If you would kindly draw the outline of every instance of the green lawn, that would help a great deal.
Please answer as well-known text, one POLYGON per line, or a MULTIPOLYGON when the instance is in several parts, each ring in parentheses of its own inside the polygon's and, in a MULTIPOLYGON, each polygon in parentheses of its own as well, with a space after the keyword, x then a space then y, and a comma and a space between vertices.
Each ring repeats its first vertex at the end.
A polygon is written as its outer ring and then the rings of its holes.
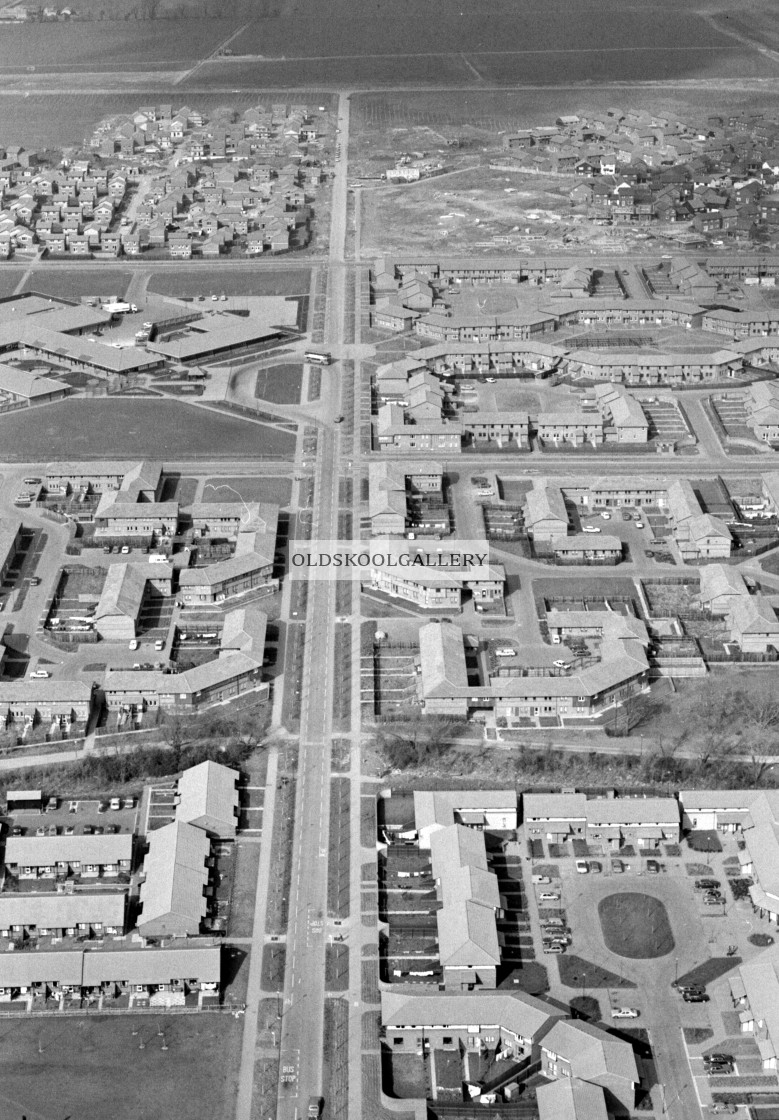
POLYGON ((574 954, 568 953, 557 957, 561 982, 567 986, 580 989, 584 996, 589 989, 600 988, 636 988, 635 982, 574 954))
POLYGON ((298 404, 300 400, 303 370, 303 366, 293 363, 285 363, 259 370, 256 379, 255 396, 260 399, 275 403, 288 404, 298 404))
POLYGON ((631 892, 627 893, 616 893, 605 898, 598 904, 598 912, 605 944, 612 952, 631 959, 651 959, 666 955, 674 949, 674 940, 665 906, 660 900, 644 894, 631 892))
POLYGON ((284 507, 289 505, 292 485, 291 479, 287 478, 262 476, 242 477, 214 477, 207 479, 204 485, 201 500, 205 503, 213 503, 236 502, 242 499, 247 502, 269 502, 284 507))
POLYGON ((296 437, 286 432, 215 411, 173 401, 115 398, 98 400, 68 400, 49 406, 24 410, 0 418, 0 441, 6 461, 43 462, 55 459, 181 459, 244 458, 248 457, 293 458, 296 437))
POLYGON ((3 1022, 0 1055, 0 1115, 10 1119, 27 1115, 29 1119, 70 1117, 74 1120, 137 1120, 141 1117, 164 1117, 168 1120, 201 1120, 205 1117, 225 1117, 233 1114, 243 1025, 228 1015, 205 1013, 201 1015, 93 1016, 13 1019, 3 1022), (168 1049, 163 1052, 157 1032, 162 1024, 168 1049))

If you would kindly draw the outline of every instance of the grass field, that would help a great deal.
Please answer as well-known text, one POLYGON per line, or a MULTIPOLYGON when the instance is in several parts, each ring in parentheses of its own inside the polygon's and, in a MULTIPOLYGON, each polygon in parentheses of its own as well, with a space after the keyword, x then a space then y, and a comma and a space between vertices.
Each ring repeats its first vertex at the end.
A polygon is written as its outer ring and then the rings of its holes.
POLYGON ((633 959, 652 959, 669 954, 674 948, 674 940, 665 906, 660 900, 645 894, 631 892, 613 894, 601 900, 598 906, 598 912, 605 944, 613 953, 633 959))
POLYGON ((37 269, 28 275, 23 286, 22 291, 33 291, 40 294, 77 300, 82 296, 99 296, 116 295, 121 301, 130 281, 130 273, 119 269, 107 268, 86 268, 76 267, 72 269, 37 269))
POLYGON ((255 397, 272 402, 288 404, 296 404, 300 402, 303 371, 302 366, 294 364, 283 364, 258 371, 255 392, 255 397))
POLYGON ((0 436, 5 458, 10 461, 43 462, 53 459, 144 458, 193 459, 264 457, 291 459, 294 455, 295 437, 286 432, 187 404, 170 401, 118 399, 69 401, 0 417, 0 436))
POLYGON ((22 277, 23 273, 17 266, 16 270, 0 271, 0 298, 12 295, 15 291, 22 277))
POLYGON ((196 295, 225 294, 229 296, 242 296, 246 295, 271 296, 309 295, 310 273, 308 269, 292 270, 274 269, 261 265, 240 271, 206 266, 192 270, 177 268, 173 271, 153 273, 149 281, 149 290, 161 295, 183 296, 196 295))
POLYGON ((242 1022, 227 1015, 204 1014, 197 1016, 100 1016, 10 1020, 3 1023, 0 1059, 0 1115, 10 1118, 27 1116, 28 1120, 106 1120, 136 1120, 140 1117, 164 1117, 168 1120, 200 1120, 205 1117, 222 1117, 232 1114, 241 1044, 242 1022), (157 1030, 163 1025, 168 1049, 163 1052, 157 1030))
POLYGON ((202 502, 225 502, 238 501, 239 497, 248 502, 270 502, 283 507, 290 503, 292 482, 286 478, 258 476, 259 477, 210 477, 203 486, 202 502))

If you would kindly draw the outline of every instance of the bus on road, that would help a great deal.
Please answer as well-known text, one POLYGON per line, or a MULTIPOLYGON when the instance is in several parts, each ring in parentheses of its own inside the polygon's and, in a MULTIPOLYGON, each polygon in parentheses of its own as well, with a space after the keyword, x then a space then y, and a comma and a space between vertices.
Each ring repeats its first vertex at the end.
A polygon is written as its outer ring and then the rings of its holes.
POLYGON ((323 352, 309 351, 305 353, 305 360, 310 363, 326 366, 332 363, 332 355, 328 352, 323 352))

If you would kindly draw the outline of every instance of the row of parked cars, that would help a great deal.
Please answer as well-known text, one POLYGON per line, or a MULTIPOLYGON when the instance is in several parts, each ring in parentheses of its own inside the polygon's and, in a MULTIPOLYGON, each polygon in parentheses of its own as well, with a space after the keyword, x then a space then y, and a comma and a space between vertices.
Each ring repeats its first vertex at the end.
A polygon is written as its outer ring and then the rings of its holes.
POLYGON ((701 879, 694 882, 695 891, 703 891, 703 905, 714 906, 724 905, 725 899, 720 889, 721 884, 719 880, 713 879, 701 879))

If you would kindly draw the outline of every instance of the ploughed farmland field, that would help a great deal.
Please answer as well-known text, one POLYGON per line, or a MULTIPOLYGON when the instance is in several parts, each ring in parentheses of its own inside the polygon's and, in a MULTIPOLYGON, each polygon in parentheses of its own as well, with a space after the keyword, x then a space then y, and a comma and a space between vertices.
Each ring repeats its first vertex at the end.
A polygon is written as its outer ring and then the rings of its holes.
POLYGON ((211 53, 240 26, 240 21, 227 19, 190 19, 169 20, 102 20, 63 22, 29 22, 20 26, 4 25, 0 37, 0 71, 34 70, 53 72, 77 70, 99 72, 129 71, 134 72, 164 69, 184 69, 211 53))

